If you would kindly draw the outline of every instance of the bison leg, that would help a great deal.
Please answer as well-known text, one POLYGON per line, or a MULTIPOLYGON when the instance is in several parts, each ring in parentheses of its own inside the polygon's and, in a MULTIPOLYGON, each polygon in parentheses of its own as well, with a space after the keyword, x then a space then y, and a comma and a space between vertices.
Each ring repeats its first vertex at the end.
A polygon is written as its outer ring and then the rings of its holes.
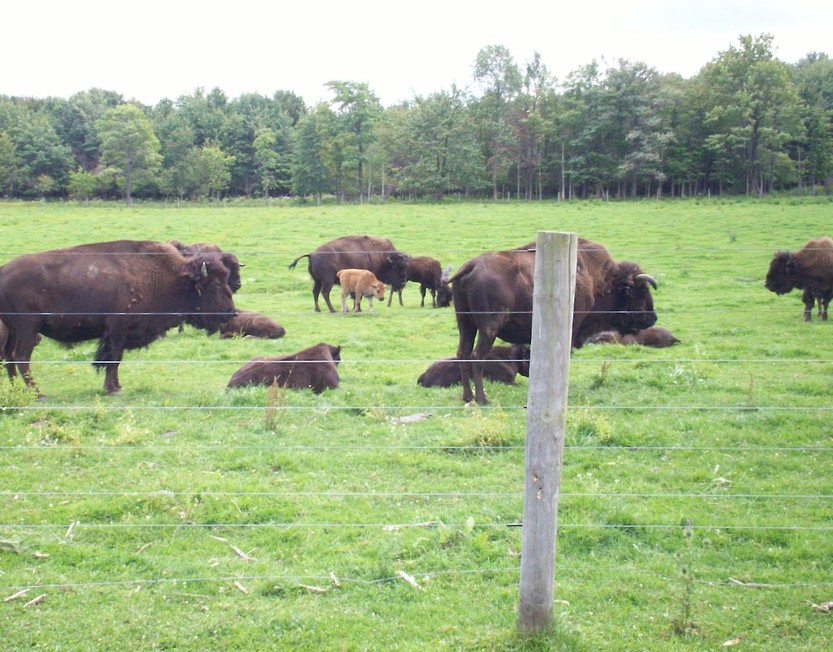
MULTIPOLYGON (((342 313, 348 313, 347 298, 348 294, 350 294, 348 288, 342 288, 341 303, 342 301, 342 313)), ((355 304, 355 299, 354 302, 355 304)))
POLYGON ((93 364, 97 367, 104 367, 105 371, 104 390, 111 395, 118 393, 122 388, 118 378, 119 365, 123 357, 124 347, 124 337, 113 331, 103 333, 104 334, 99 341, 99 346, 93 364))
MULTIPOLYGON (((328 282, 321 282, 319 288, 327 306, 330 312, 332 313, 336 312, 331 302, 330 297, 330 293, 334 283, 328 282)), ((318 309, 317 297, 316 300, 316 309, 320 312, 318 309)))
POLYGON ((389 295, 388 303, 387 304, 389 308, 391 305, 393 300, 394 294, 398 294, 399 305, 404 306, 402 297, 402 293, 403 287, 398 288, 394 288, 394 286, 391 286, 391 291, 389 295))
POLYGON ((427 289, 425 285, 421 285, 420 287, 421 297, 421 302, 420 307, 424 307, 426 292, 427 289))
POLYGON ((456 357, 460 360, 460 375, 463 388, 463 399, 464 403, 468 403, 472 401, 474 397, 472 393, 471 384, 472 354, 476 330, 458 322, 460 335, 458 348, 456 357))
POLYGON ((313 287, 313 294, 315 310, 317 312, 321 312, 319 305, 319 297, 321 290, 322 285, 319 280, 315 279, 313 287))
POLYGON ((19 373, 28 387, 36 387, 30 372, 30 361, 32 352, 38 341, 38 333, 36 329, 27 329, 22 332, 10 326, 8 339, 3 354, 6 361, 6 368, 9 378, 12 379, 19 373))
POLYGON ((809 289, 805 289, 803 293, 802 300, 805 306, 804 311, 804 319, 806 322, 810 322, 812 318, 812 312, 815 305, 815 298, 813 294, 809 289))
POLYGON ((474 397, 477 403, 483 405, 488 404, 485 394, 483 382, 484 370, 496 337, 481 330, 479 334, 478 340, 472 355, 473 362, 471 371, 474 379, 475 392, 474 397))
POLYGON ((828 307, 830 302, 833 297, 833 294, 829 293, 825 293, 825 294, 818 298, 819 306, 819 317, 824 321, 828 320, 828 307))

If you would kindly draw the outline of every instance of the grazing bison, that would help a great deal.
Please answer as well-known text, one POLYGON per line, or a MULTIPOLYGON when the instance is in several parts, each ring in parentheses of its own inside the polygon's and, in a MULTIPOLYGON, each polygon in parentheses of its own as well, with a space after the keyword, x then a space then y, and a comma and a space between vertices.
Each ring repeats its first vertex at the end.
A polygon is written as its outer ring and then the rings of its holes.
POLYGON ((255 357, 234 373, 226 387, 231 388, 262 385, 268 386, 275 384, 282 387, 303 389, 310 388, 317 394, 328 388, 336 388, 339 384, 339 376, 337 366, 340 360, 340 352, 341 348, 324 343, 319 344, 290 355, 269 358, 255 357))
POLYGON ((222 338, 245 337, 251 337, 269 339, 277 339, 283 337, 286 333, 285 328, 267 316, 256 312, 245 310, 239 310, 235 316, 220 327, 220 334, 222 338))
POLYGON ((348 313, 347 300, 348 295, 353 295, 353 312, 361 312, 361 302, 363 297, 367 297, 369 301, 369 310, 372 311, 372 303, 374 297, 382 301, 385 293, 385 284, 378 280, 372 271, 361 269, 341 269, 336 274, 338 281, 342 288, 341 304, 343 313, 348 313))
POLYGON ((623 334, 617 331, 611 330, 601 332, 593 335, 585 340, 584 344, 616 343, 628 345, 634 344, 656 348, 665 348, 681 342, 681 341, 672 334, 670 330, 662 327, 653 326, 642 330, 634 334, 623 334))
MULTIPOLYGON (((413 256, 408 264, 407 273, 407 281, 419 283, 421 296, 421 307, 424 307, 426 292, 430 291, 433 307, 447 307, 451 302, 451 292, 449 284, 450 266, 443 270, 439 261, 434 258, 425 256, 413 256)), ((400 307, 403 305, 402 296, 404 285, 392 287, 387 306, 391 305, 394 293, 398 294, 400 307)))
MULTIPOLYGON (((517 373, 528 378, 530 353, 528 345, 514 345, 512 346, 496 346, 492 348, 483 364, 483 376, 491 381, 514 385, 517 373)), ((460 360, 455 357, 434 362, 419 376, 417 383, 424 387, 448 387, 461 384, 460 360)))
POLYGON ((106 368, 104 387, 110 395, 119 391, 118 367, 125 350, 145 347, 182 322, 213 332, 236 311, 228 283, 229 271, 215 255, 203 254, 184 256, 171 245, 162 242, 125 240, 83 245, 20 256, 0 267, 0 315, 8 330, 8 338, 3 353, 9 378, 13 378, 19 371, 27 384, 31 385, 30 358, 40 333, 67 345, 98 338, 99 342, 93 365, 106 368))
POLYGON ((308 270, 314 282, 313 293, 316 312, 320 312, 318 297, 322 294, 330 312, 336 312, 329 298, 332 287, 338 283, 337 271, 348 268, 369 270, 374 273, 378 280, 395 287, 403 286, 407 281, 407 267, 410 256, 395 249, 390 240, 366 235, 350 235, 325 243, 312 252, 300 256, 289 265, 289 269, 293 269, 301 258, 308 257, 309 261, 308 270))
POLYGON ((240 268, 244 266, 235 255, 224 251, 219 246, 209 243, 194 243, 187 245, 177 240, 169 240, 168 243, 175 247, 181 253, 186 256, 193 256, 203 254, 215 255, 229 270, 229 286, 234 294, 242 287, 242 281, 240 272, 240 268))
MULTIPOLYGON (((459 334, 457 357, 463 361, 472 360, 476 364, 462 364, 463 401, 468 402, 473 398, 480 404, 487 402, 483 388, 483 365, 477 362, 485 360, 496 338, 515 344, 530 344, 531 338, 535 242, 513 250, 485 253, 466 262, 451 279, 452 291, 459 334), (469 379, 474 376, 475 392, 473 396, 469 379)), ((616 263, 602 244, 579 238, 576 268, 576 279, 572 333, 572 346, 578 348, 591 334, 611 329, 630 334, 651 326, 657 319, 649 286, 656 288, 656 280, 642 272, 637 264, 625 261, 616 263)))
POLYGON ((804 304, 804 321, 811 321, 814 304, 818 301, 818 317, 826 321, 828 317, 828 306, 833 295, 833 240, 829 237, 825 236, 807 242, 801 250, 795 253, 787 251, 777 251, 772 260, 765 281, 765 288, 779 295, 785 294, 796 288, 804 290, 802 299, 804 304))

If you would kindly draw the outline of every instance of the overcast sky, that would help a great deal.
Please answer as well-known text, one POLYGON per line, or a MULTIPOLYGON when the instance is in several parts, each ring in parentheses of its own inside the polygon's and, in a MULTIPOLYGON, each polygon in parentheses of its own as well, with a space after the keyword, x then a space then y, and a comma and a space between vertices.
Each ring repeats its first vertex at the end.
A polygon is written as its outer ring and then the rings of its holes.
POLYGON ((829 0, 579 0, 567 3, 554 0, 504 1, 419 0, 415 2, 387 2, 363 0, 318 1, 237 0, 233 2, 177 0, 146 0, 114 3, 110 0, 10 0, 0 11, 0 95, 65 98, 96 86, 151 105, 162 99, 192 94, 196 88, 220 88, 231 99, 249 91, 269 96, 281 89, 301 95, 309 106, 332 96, 324 86, 330 80, 367 82, 385 106, 445 89, 472 87, 472 66, 478 51, 486 45, 505 45, 520 66, 536 51, 558 80, 593 60, 613 64, 619 59, 643 62, 663 72, 675 72, 689 78, 721 52, 738 44, 739 35, 772 34, 777 58, 791 64, 813 51, 833 54, 833 2, 829 0))

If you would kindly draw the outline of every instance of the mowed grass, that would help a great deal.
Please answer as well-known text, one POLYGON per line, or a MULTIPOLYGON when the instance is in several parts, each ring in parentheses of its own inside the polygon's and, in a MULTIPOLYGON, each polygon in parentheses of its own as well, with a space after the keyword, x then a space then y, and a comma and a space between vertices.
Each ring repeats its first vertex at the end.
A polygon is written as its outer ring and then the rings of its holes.
POLYGON ((0 603, 0 637, 4 649, 260 649, 703 650, 731 643, 744 650, 819 650, 829 645, 831 617, 813 606, 833 600, 831 527, 833 323, 803 321, 799 292, 779 298, 762 287, 771 254, 830 232, 830 201, 772 199, 764 201, 698 200, 625 203, 480 203, 321 207, 0 204, 1 260, 54 247, 122 238, 215 242, 245 262, 237 307, 268 313, 288 329, 280 341, 222 340, 189 328, 124 356, 121 394, 108 397, 91 365, 95 342, 67 349, 45 339, 35 350, 32 369, 46 400, 36 401, 19 387, 0 383, 0 597, 22 596, 0 603), (539 230, 573 231, 607 245, 615 259, 635 260, 660 282, 654 296, 660 321, 684 342, 665 350, 605 345, 584 347, 573 354, 558 539, 554 632, 527 638, 516 633, 527 379, 515 386, 487 385, 489 407, 462 406, 460 389, 420 389, 415 379, 433 360, 453 355, 458 344, 453 309, 420 308, 418 288, 407 286, 403 306, 378 306, 362 315, 314 314, 305 259, 291 272, 288 263, 326 241, 353 232, 390 237, 401 250, 458 266, 473 255, 529 242, 539 230), (292 353, 320 341, 342 345, 341 387, 318 396, 302 391, 224 390, 231 373, 253 356, 292 353), (423 420, 399 422, 397 418, 427 414, 423 420))

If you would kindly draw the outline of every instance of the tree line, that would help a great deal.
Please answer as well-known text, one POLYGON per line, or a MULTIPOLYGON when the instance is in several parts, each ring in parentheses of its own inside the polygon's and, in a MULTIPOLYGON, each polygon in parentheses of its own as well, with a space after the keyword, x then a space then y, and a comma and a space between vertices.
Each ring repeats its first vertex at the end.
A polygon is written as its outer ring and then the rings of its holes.
POLYGON ((472 91, 453 87, 384 108, 366 82, 329 81, 330 100, 309 107, 292 91, 278 91, 271 97, 250 93, 231 100, 218 87, 146 106, 111 91, 90 88, 67 99, 0 96, 0 195, 10 198, 142 198, 188 199, 291 196, 310 201, 360 201, 388 197, 440 200, 447 196, 536 199, 657 197, 708 194, 764 194, 774 191, 833 192, 833 62, 827 54, 811 53, 793 65, 774 57, 772 35, 743 36, 688 79, 625 60, 604 67, 594 60, 557 83, 538 54, 520 66, 501 44, 481 48, 473 65, 472 91))

